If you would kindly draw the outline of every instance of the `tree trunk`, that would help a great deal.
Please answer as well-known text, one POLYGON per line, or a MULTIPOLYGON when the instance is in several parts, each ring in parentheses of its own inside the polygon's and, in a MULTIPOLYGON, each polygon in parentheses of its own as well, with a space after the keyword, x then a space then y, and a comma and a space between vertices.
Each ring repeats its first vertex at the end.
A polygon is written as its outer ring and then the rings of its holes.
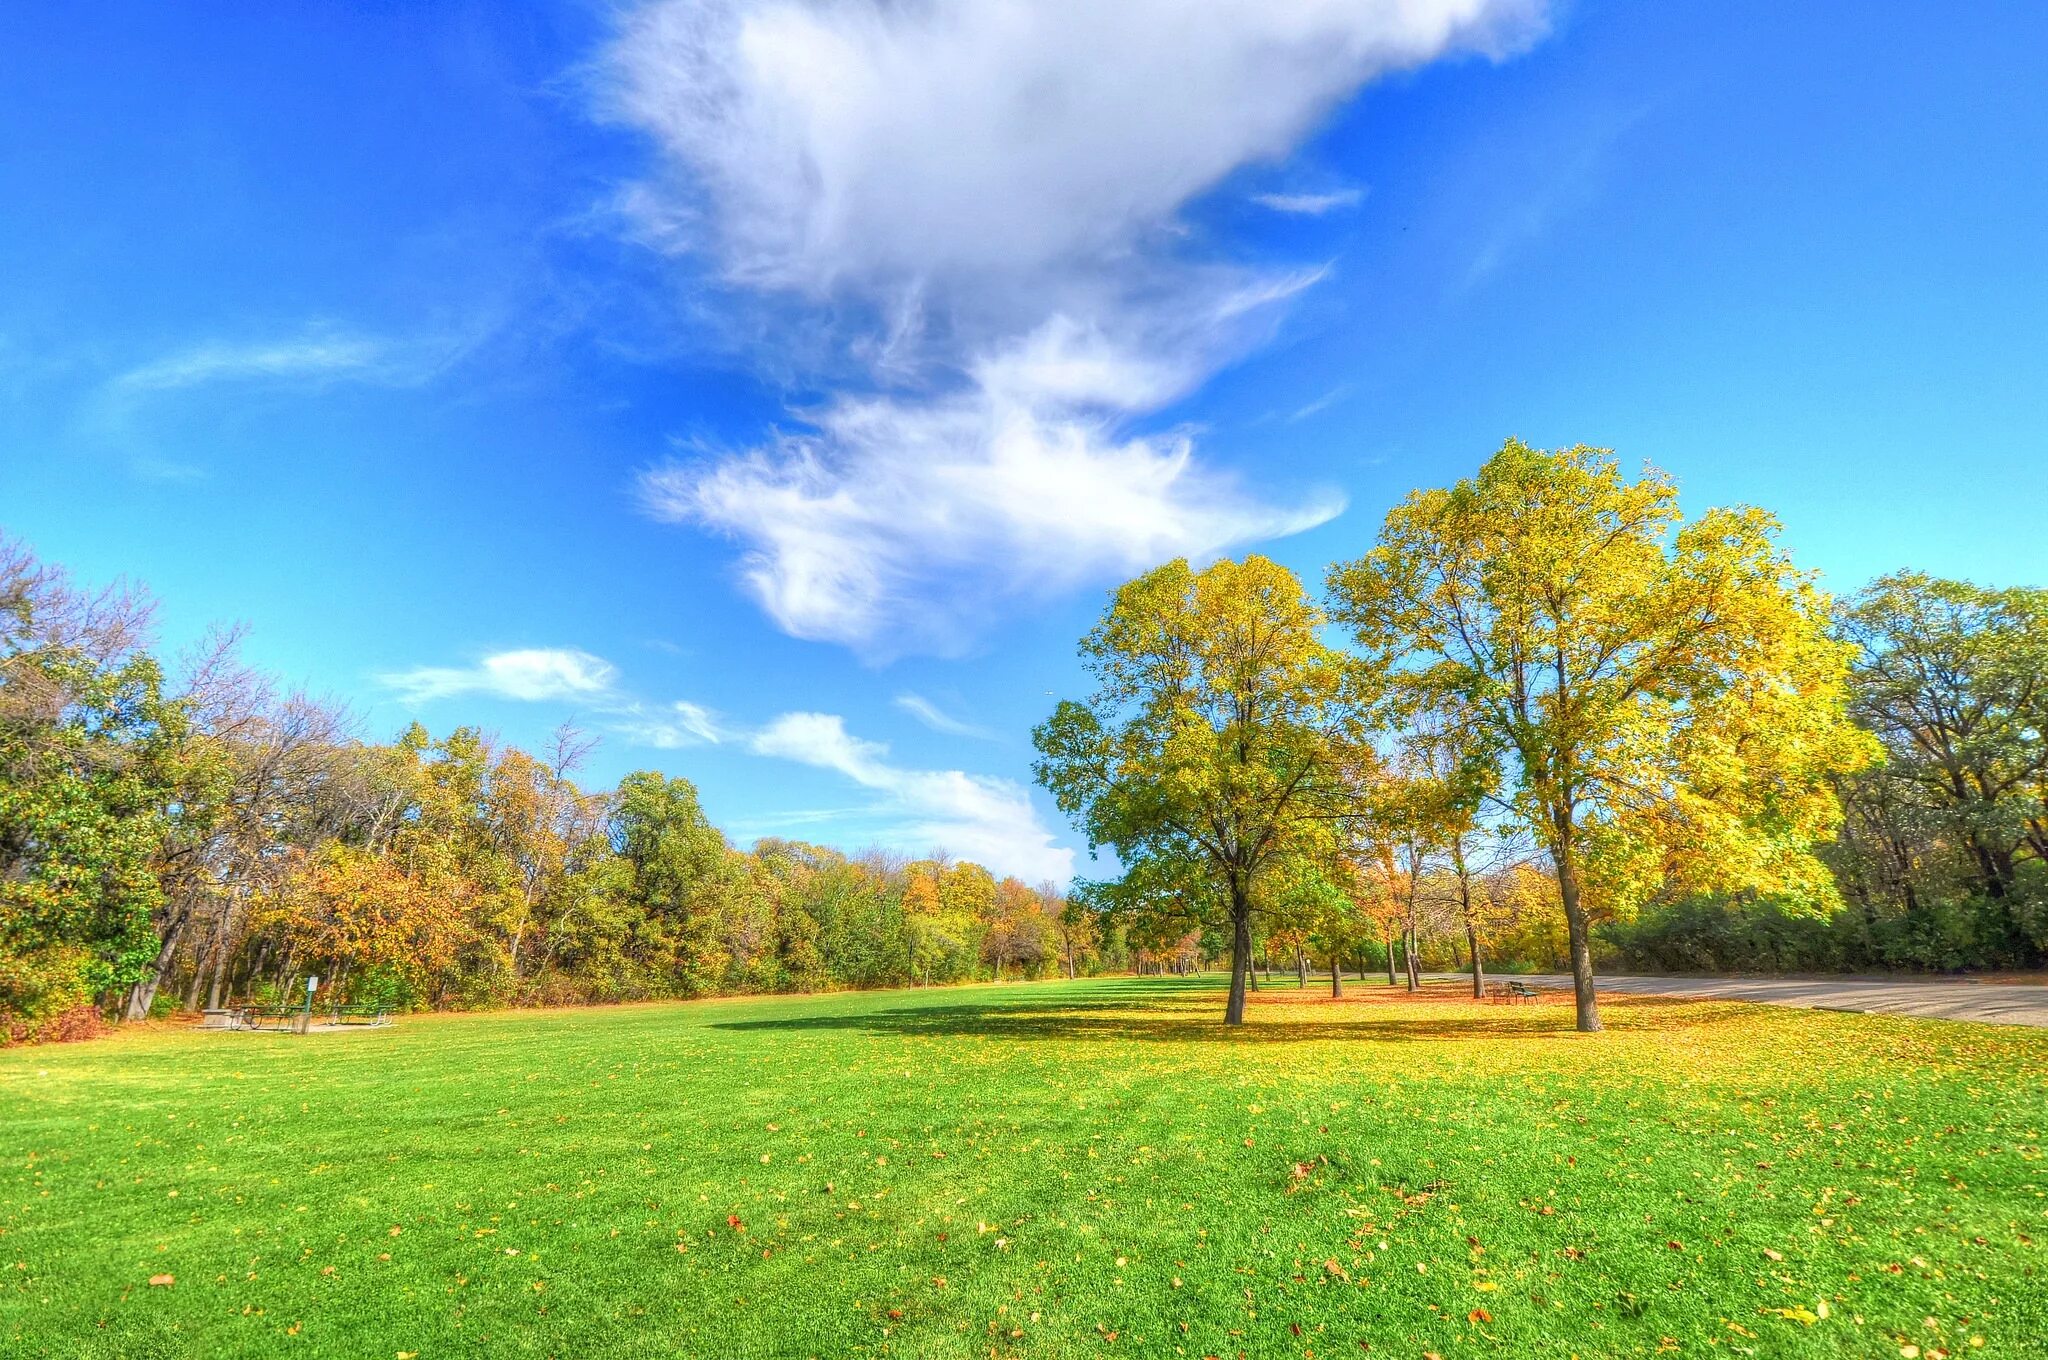
POLYGON ((1461 841, 1454 840, 1452 848, 1453 865, 1459 885, 1461 910, 1471 962, 1473 995, 1475 1000, 1484 1000, 1484 969, 1472 900, 1470 876, 1461 841))
POLYGON ((130 988, 124 1011, 125 1020, 136 1021, 147 1019, 161 983, 173 960, 190 912, 189 907, 178 911, 166 925, 159 949, 150 967, 130 988))
POLYGON ((1394 940, 1392 934, 1384 936, 1387 976, 1387 984, 1390 988, 1396 985, 1395 956, 1394 940))
POLYGON ((1406 963, 1406 977, 1408 990, 1412 993, 1420 989, 1420 971, 1418 951, 1418 933, 1412 921, 1408 928, 1404 945, 1404 956, 1406 963))
POLYGON ((1342 988, 1341 967, 1338 955, 1333 952, 1330 958, 1330 970, 1331 994, 1333 999, 1342 998, 1342 988))
POLYGON ((1305 954, 1298 950, 1296 956, 1298 988, 1305 989, 1308 970, 1305 954))
POLYGON ((1243 1025, 1247 982, 1250 970, 1252 945, 1249 919, 1250 905, 1241 888, 1233 884, 1231 905, 1232 925, 1232 973, 1225 1018, 1226 1025, 1243 1025))
POLYGON ((1559 837, 1553 854, 1563 907, 1567 919, 1574 990, 1576 1029, 1581 1032, 1598 1032, 1603 1028, 1598 1013, 1590 953, 1589 922, 1581 901, 1569 833, 1559 837))
POLYGON ((222 943, 223 923, 217 921, 214 931, 209 934, 206 945, 195 950, 191 979, 187 988, 184 1007, 187 1012, 199 1010, 199 999, 208 965, 215 951, 223 947, 222 943))

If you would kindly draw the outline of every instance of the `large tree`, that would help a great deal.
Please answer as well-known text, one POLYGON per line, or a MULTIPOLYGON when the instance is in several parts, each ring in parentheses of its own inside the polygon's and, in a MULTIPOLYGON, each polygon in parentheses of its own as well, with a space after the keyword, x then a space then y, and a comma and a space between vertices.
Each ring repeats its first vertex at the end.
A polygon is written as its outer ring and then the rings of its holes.
POLYGON ((0 536, 0 1044, 17 1028, 27 1033, 144 975, 161 948, 155 920, 165 898, 156 857, 179 815, 181 791, 190 788, 190 725, 185 707, 165 695, 161 668, 139 645, 149 617, 146 602, 122 591, 85 594, 12 541, 0 536))
POLYGON ((1899 896, 1910 911, 1923 893, 1939 899, 1959 889, 1991 907, 2014 962, 2032 962, 2048 944, 2048 885, 2039 881, 2039 865, 2048 862, 2048 589, 1994 589, 1904 572, 1882 578, 1848 602, 1839 617, 1842 634, 1860 648, 1852 679, 1852 713, 1885 747, 1884 765, 1844 783, 1854 843, 1847 867, 1850 892, 1864 898, 1879 892, 1899 896))
POLYGON ((1079 817, 1092 847, 1109 846, 1127 871, 1106 896, 1142 914, 1185 913, 1193 924, 1219 924, 1231 941, 1231 980, 1225 1023, 1242 1024, 1255 913, 1290 863, 1326 860, 1343 791, 1341 749, 1356 736, 1357 667, 1321 640, 1324 617, 1291 571, 1260 556, 1193 569, 1184 559, 1168 563, 1120 587, 1101 623, 1081 642, 1082 661, 1098 686, 1087 702, 1064 701, 1036 732, 1037 774, 1065 812, 1079 817))
POLYGON ((1365 653, 1397 668, 1396 684, 1420 703, 1452 706, 1494 739, 1513 781, 1513 806, 1547 850, 1567 920, 1579 1029, 1600 1029, 1591 958, 1591 923, 1673 888, 1769 891, 1822 906, 1833 885, 1810 851, 1840 820, 1829 777, 1866 759, 1867 742, 1844 715, 1849 648, 1828 635, 1828 602, 1778 545, 1776 521, 1757 508, 1715 509, 1683 522, 1672 480, 1653 469, 1630 481, 1606 449, 1540 450, 1510 439, 1470 481, 1415 493, 1390 513, 1374 549, 1330 574, 1334 616, 1352 627, 1365 653))

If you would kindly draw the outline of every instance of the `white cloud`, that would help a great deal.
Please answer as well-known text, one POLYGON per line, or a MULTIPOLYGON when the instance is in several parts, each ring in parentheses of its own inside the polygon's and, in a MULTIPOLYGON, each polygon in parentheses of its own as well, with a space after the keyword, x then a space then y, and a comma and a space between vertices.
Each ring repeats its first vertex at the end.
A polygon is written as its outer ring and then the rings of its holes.
POLYGON ((425 667, 380 676, 379 681, 410 702, 417 703, 461 695, 482 694, 510 700, 531 701, 601 697, 611 692, 617 670, 601 658, 578 650, 538 648, 509 651, 487 656, 474 666, 465 668, 425 667))
POLYGON ((698 522, 733 535, 747 545, 740 572, 748 589, 783 629, 798 637, 847 643, 873 653, 958 650, 993 604, 1042 598, 1103 578, 1135 572, 1177 555, 1209 556, 1246 541, 1298 531, 1333 517, 1343 502, 1330 494, 1288 508, 1262 505, 1227 476, 1196 465, 1189 433, 1126 434, 1114 412, 1154 401, 1184 379, 1164 365, 1057 318, 1017 346, 978 362, 974 388, 946 398, 846 397, 813 417, 813 432, 789 435, 742 455, 657 469, 643 477, 643 498, 657 517, 698 522))
POLYGON ((1297 408, 1286 417, 1287 423, 1296 423, 1310 418, 1347 398, 1353 390, 1353 385, 1347 382, 1335 385, 1317 397, 1297 408))
POLYGON ((999 874, 1011 874, 1032 882, 1047 879, 1065 882, 1073 872, 1073 851, 1057 845, 1038 817, 1026 789, 1013 781, 954 770, 910 770, 889 763, 887 746, 852 736, 839 715, 798 712, 781 715, 754 736, 750 746, 756 753, 832 770, 885 798, 881 810, 892 818, 894 848, 917 853, 939 848, 980 863, 999 874))
POLYGON ((439 338, 401 340, 346 333, 315 326, 294 337, 254 341, 206 341, 144 363, 114 378, 109 390, 121 396, 174 391, 223 382, 280 381, 319 383, 353 382, 403 387, 428 380, 457 358, 471 342, 464 338, 439 338))
POLYGON ((689 701, 675 701, 663 708, 649 710, 635 702, 619 710, 606 724, 608 730, 637 745, 666 750, 721 743, 728 734, 707 708, 689 701))
POLYGON ((408 703, 419 704, 452 697, 478 695, 523 702, 572 701, 594 717, 598 730, 638 747, 669 751, 722 743, 735 735, 709 708, 691 701, 677 700, 655 706, 635 697, 619 685, 617 668, 599 656, 569 648, 528 648, 492 654, 470 667, 422 667, 377 676, 378 681, 408 703))
POLYGON ((893 701, 896 706, 911 714, 926 726, 942 734, 980 740, 994 740, 996 735, 987 728, 952 717, 923 696, 910 692, 898 694, 893 701))
POLYGON ((1355 206, 1363 199, 1363 191, 1356 188, 1322 193, 1262 193, 1253 196, 1252 201, 1273 211, 1293 215, 1320 216, 1337 209, 1355 206))
POLYGON ((702 261, 749 323, 741 328, 775 369, 809 368, 832 389, 796 433, 648 473, 641 490, 652 512, 732 535, 742 546, 745 585, 786 631, 870 650, 951 649, 992 609, 1144 567, 1176 554, 1203 555, 1321 522, 1338 508, 1333 497, 1273 503, 1195 461, 1192 432, 1137 427, 1269 332, 1284 301, 1320 276, 1199 259, 1177 217, 1183 206, 1247 165, 1280 162, 1338 101, 1378 75, 1463 49, 1499 54, 1536 32, 1543 0, 1213 0, 1192 23, 1183 0, 959 0, 943 5, 865 0, 656 0, 628 13, 603 67, 608 108, 658 142, 666 172, 634 189, 625 204, 648 244, 702 261))
POLYGON ((782 0, 660 0, 630 14, 610 55, 611 99, 621 116, 656 133, 681 179, 646 206, 741 285, 816 291, 921 283, 985 288, 992 276, 1029 276, 1125 254, 1188 201, 1243 165, 1281 160, 1335 104, 1381 73, 1422 64, 1458 47, 1497 51, 1532 34, 1537 0, 1209 0, 1193 23, 1184 0, 956 0, 946 5, 782 0))

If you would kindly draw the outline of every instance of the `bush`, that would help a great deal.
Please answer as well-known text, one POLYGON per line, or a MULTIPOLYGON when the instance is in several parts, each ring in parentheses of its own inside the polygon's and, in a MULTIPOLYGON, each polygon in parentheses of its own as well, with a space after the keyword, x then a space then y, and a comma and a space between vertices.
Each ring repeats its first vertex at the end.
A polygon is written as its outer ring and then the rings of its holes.
POLYGON ((349 1004, 373 1006, 393 1012, 408 1011, 418 1006, 421 1000, 416 985, 405 971, 390 965, 378 965, 364 970, 349 979, 347 990, 349 1004))
POLYGON ((58 1013, 33 1020, 0 1016, 0 1048, 19 1043, 57 1043, 78 1041, 97 1037, 109 1028, 97 1006, 87 1004, 73 1007, 58 1013))
POLYGON ((51 1037, 59 1030, 67 1031, 64 1037, 90 1037, 68 1032, 78 1028, 77 1014, 83 1010, 98 1015, 93 1003, 95 961, 88 948, 59 945, 32 949, 0 949, 0 1043, 37 1042, 51 1037))
POLYGON ((1871 971, 1953 971, 2028 966, 2035 957, 2029 942, 2010 926, 2016 916, 2012 904, 1968 897, 1920 903, 1910 910, 1888 912, 1851 907, 1825 918, 1794 912, 1774 902, 1738 903, 1716 898, 1696 898, 1648 910, 1635 921, 1602 925, 1597 936, 1605 966, 1653 972, 1813 973, 1871 971))

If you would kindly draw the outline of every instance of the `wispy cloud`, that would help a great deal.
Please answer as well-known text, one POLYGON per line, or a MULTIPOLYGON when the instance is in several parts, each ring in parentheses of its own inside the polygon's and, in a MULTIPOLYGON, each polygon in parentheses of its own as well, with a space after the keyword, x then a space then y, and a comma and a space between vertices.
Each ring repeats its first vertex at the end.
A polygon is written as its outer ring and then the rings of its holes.
POLYGON ((1455 292, 1468 293, 1488 282, 1511 259, 1552 233, 1560 222, 1585 209, 1597 196, 1618 148, 1652 109, 1649 105, 1638 105, 1604 110, 1551 132, 1541 154, 1502 179, 1501 192, 1508 201, 1484 218, 1487 228, 1455 292))
POLYGON ((601 657, 574 648, 527 648, 494 653, 467 667, 426 666, 379 675, 377 681, 407 703, 422 704, 453 697, 479 695, 520 702, 572 701, 589 714, 600 731, 638 747, 671 750, 721 743, 734 735, 708 707, 685 699, 654 704, 635 697, 620 685, 618 669, 601 657))
POLYGON ((630 743, 656 749, 671 750, 721 743, 729 734, 712 713, 703 706, 689 701, 674 701, 666 705, 650 709, 636 702, 610 712, 606 720, 606 728, 630 743))
POLYGON ((203 343, 139 365, 116 378, 115 386, 130 391, 166 391, 223 381, 270 378, 358 378, 386 371, 386 347, 383 342, 360 337, 337 336, 251 344, 203 343))
POLYGON ((911 714, 932 730, 948 735, 980 740, 996 740, 996 734, 987 728, 952 717, 922 696, 909 691, 896 696, 893 701, 896 706, 911 714))
POLYGON ((1028 881, 1066 881, 1073 872, 1073 851, 1056 845, 1052 834, 1040 820, 1026 789, 1013 781, 954 770, 912 770, 889 762, 887 746, 852 736, 839 715, 809 712, 782 714, 753 737, 750 748, 760 754, 834 771, 882 797, 874 811, 884 819, 892 848, 918 853, 941 847, 1004 874, 1013 874, 1028 881))
POLYGON ((645 241, 705 268, 770 369, 804 369, 829 392, 791 434, 654 469, 641 488, 652 513, 725 533, 740 543, 744 584, 785 631, 874 651, 949 650, 1002 607, 1156 563, 1303 529, 1336 513, 1333 495, 1262 496, 1198 460, 1194 433, 1146 423, 1272 331, 1289 299, 1318 274, 1198 258, 1176 219, 1182 208, 1245 165, 1281 161, 1335 103, 1378 75, 1462 49, 1499 54, 1536 32, 1541 0, 1223 0, 1189 24, 1182 0, 963 1, 938 8, 861 0, 812 7, 779 0, 660 0, 629 11, 604 67, 607 107, 656 139, 667 172, 635 187, 626 204, 645 241))
POLYGON ((409 702, 419 703, 456 696, 477 694, 518 701, 588 698, 610 694, 617 674, 611 663, 589 653, 571 649, 528 648, 492 654, 470 667, 423 667, 378 676, 378 681, 409 702))
POLYGON ((1306 420, 1335 405, 1347 398, 1353 390, 1353 385, 1347 382, 1335 385, 1317 397, 1297 408, 1286 416, 1286 421, 1291 424, 1306 420))
POLYGON ((113 377, 105 390, 116 403, 127 403, 152 394, 167 394, 221 384, 277 384, 321 387, 338 384, 408 387, 430 382, 467 354, 478 340, 474 334, 450 333, 408 337, 370 336, 316 324, 288 336, 243 340, 206 339, 148 360, 113 377))
POLYGON ((1296 532, 1334 517, 1344 502, 1333 492, 1289 506, 1263 505, 1228 475, 1197 464, 1190 433, 1119 434, 1110 411, 1153 398, 1183 380, 1166 368, 1058 319, 1021 346, 978 363, 974 389, 951 397, 850 396, 814 416, 812 433, 791 434, 741 456, 661 467, 642 478, 642 498, 658 518, 703 523, 747 544, 740 571, 749 591, 785 631, 800 637, 845 643, 876 657, 909 651, 956 652, 973 641, 973 624, 992 604, 1045 598, 1097 579, 1134 572, 1176 555, 1209 556, 1246 541, 1296 532))
POLYGON ((1320 216, 1339 209, 1355 206, 1364 198, 1362 189, 1350 188, 1342 190, 1320 193, 1262 193, 1251 196, 1253 202, 1274 211, 1289 215, 1320 216))

